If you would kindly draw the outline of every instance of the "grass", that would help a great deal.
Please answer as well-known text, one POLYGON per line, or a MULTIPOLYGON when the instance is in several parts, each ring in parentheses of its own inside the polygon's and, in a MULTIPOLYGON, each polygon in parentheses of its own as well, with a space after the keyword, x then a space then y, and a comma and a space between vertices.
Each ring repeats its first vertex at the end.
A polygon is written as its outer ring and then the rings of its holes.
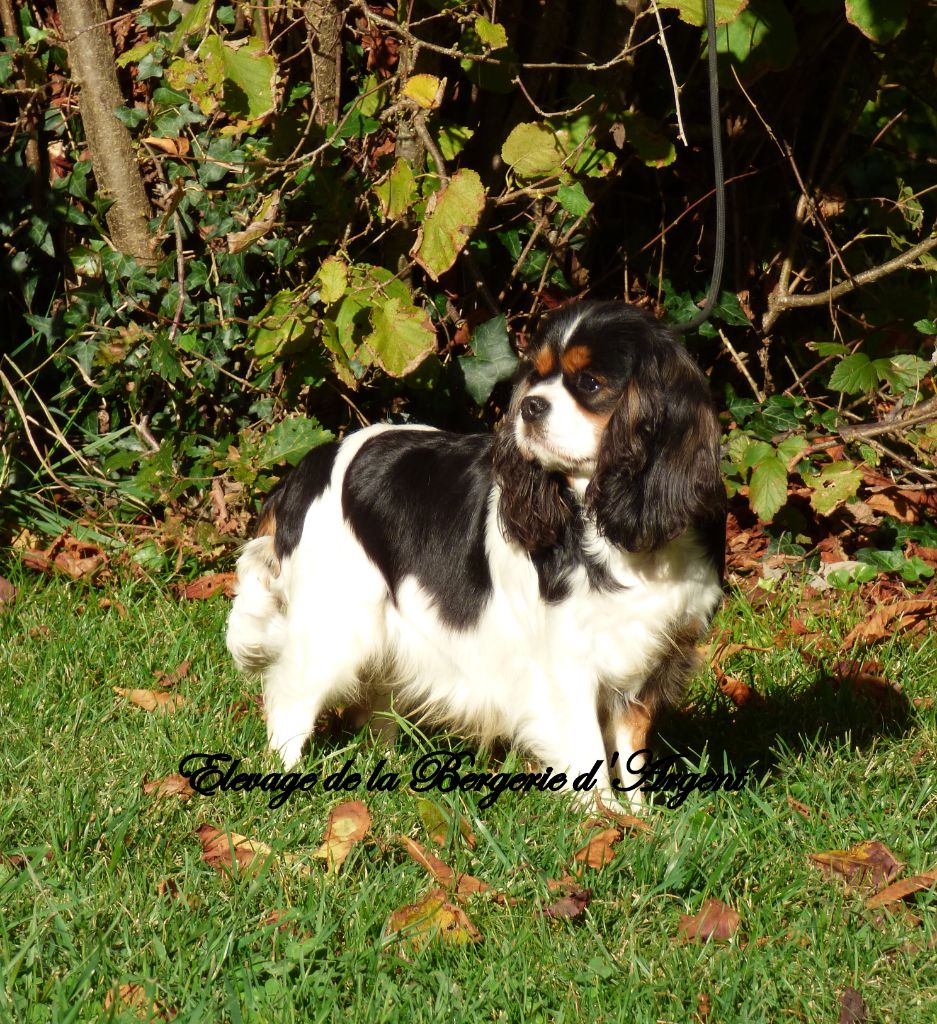
MULTIPOLYGON (((717 623, 739 641, 772 649, 736 653, 730 671, 754 685, 765 701, 737 709, 719 693, 709 672, 694 683, 691 708, 665 722, 663 739, 697 764, 758 765, 747 788, 738 793, 694 794, 676 811, 657 806, 648 813, 651 833, 625 834, 603 870, 584 869, 593 902, 577 920, 547 920, 539 908, 554 899, 545 880, 560 877, 586 839, 581 817, 550 794, 504 795, 488 811, 477 810, 479 796, 433 795, 439 806, 465 814, 478 840, 474 851, 453 831, 442 858, 514 898, 507 906, 476 896, 464 908, 483 937, 476 944, 429 943, 420 949, 384 935, 391 911, 420 899, 432 886, 425 872, 405 855, 396 837, 408 834, 429 847, 413 793, 352 793, 368 803, 373 826, 335 877, 312 857, 337 796, 315 789, 272 811, 260 792, 158 800, 142 794, 141 781, 173 773, 186 752, 220 750, 242 756, 251 771, 265 766, 263 721, 240 697, 251 686, 237 676, 222 645, 226 600, 182 602, 148 584, 131 582, 105 594, 75 583, 27 577, 14 606, 0 615, 0 713, 2 720, 0 852, 27 854, 28 864, 0 863, 0 1021, 18 1024, 140 1020, 140 1013, 108 995, 133 983, 181 1022, 436 1021, 741 1022, 836 1021, 843 988, 858 988, 874 1021, 932 1024, 937 1020, 937 893, 919 893, 911 906, 924 924, 864 909, 864 893, 823 876, 806 855, 879 838, 915 873, 937 867, 937 730, 934 705, 912 699, 934 696, 937 638, 893 639, 875 654, 909 699, 903 713, 887 717, 843 685, 838 690, 801 656, 802 639, 785 635, 794 590, 756 612, 736 594, 717 623), (207 821, 310 860, 227 878, 203 863, 196 828, 207 821), (721 898, 741 914, 740 933, 728 943, 682 944, 676 940, 681 914, 695 914, 706 898, 721 898), (191 669, 178 688, 190 702, 171 716, 148 713, 119 698, 111 687, 154 687, 154 672, 168 670, 191 658, 191 669), (811 808, 809 819, 791 809, 789 795, 811 808), (264 923, 274 909, 285 912, 277 924, 264 923)), ((334 770, 350 755, 366 771, 378 757, 364 737, 345 733, 321 738, 306 765, 334 770)), ((813 625, 836 641, 855 623, 860 610, 845 597, 813 625)), ((387 765, 405 778, 424 741, 416 735, 398 742, 387 765)))

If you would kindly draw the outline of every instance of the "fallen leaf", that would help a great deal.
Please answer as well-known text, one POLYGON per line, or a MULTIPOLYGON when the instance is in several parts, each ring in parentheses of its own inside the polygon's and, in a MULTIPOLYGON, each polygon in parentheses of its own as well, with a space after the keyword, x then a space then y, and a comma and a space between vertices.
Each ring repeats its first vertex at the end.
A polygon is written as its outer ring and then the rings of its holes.
POLYGON ((597 870, 602 868, 614 858, 613 844, 621 838, 622 833, 616 828, 607 828, 595 834, 574 856, 575 861, 582 862, 589 867, 597 870))
POLYGON ((653 833, 651 825, 645 820, 639 817, 612 809, 604 804, 600 794, 597 794, 597 802, 599 810, 603 818, 616 823, 619 827, 647 833, 653 833))
POLYGON ((937 883, 937 868, 911 877, 894 882, 866 900, 865 905, 870 909, 887 906, 902 900, 916 892, 935 887, 937 883))
POLYGON ((810 859, 815 863, 827 874, 839 874, 849 883, 857 885, 867 884, 876 885, 891 882, 898 873, 903 865, 880 841, 863 841, 846 851, 837 850, 818 853, 809 855, 810 859))
POLYGON ((859 992, 851 987, 846 987, 840 995, 840 1011, 839 1024, 866 1024, 867 1019, 867 1008, 859 992))
POLYGON ((0 609, 13 603, 16 597, 16 588, 4 577, 0 576, 0 609))
POLYGON ((143 791, 148 795, 155 794, 158 799, 172 796, 176 796, 183 801, 187 801, 194 793, 187 778, 178 774, 172 774, 158 780, 144 781, 142 785, 143 791))
MULTIPOLYGON (((439 846, 445 846, 452 826, 452 814, 447 810, 428 798, 418 798, 417 803, 418 813, 431 839, 439 846)), ((473 832, 467 820, 463 815, 459 815, 458 830, 462 837, 470 848, 474 849, 476 841, 473 832)))
POLYGON ((807 805, 795 799, 790 795, 788 794, 786 798, 790 807, 805 818, 809 819, 811 816, 811 811, 807 805))
POLYGON ((457 875, 452 868, 418 843, 408 837, 400 836, 400 841, 412 859, 430 873, 437 883, 447 889, 454 890, 457 897, 464 898, 479 893, 490 892, 491 888, 487 883, 470 875, 463 873, 457 875))
POLYGON ((144 689, 128 689, 117 687, 112 687, 114 692, 126 698, 138 706, 148 711, 159 711, 170 715, 179 707, 187 703, 186 699, 181 694, 171 694, 167 692, 144 689))
POLYGON ((148 996, 143 985, 130 983, 119 986, 116 990, 112 990, 107 993, 104 1004, 105 1010, 133 1010, 140 1019, 149 1021, 158 1020, 170 1021, 174 1019, 177 1012, 171 1008, 162 1007, 156 1000, 148 996))
POLYGON ((124 604, 115 599, 107 598, 101 598, 98 603, 98 607, 103 610, 114 607, 121 619, 126 619, 128 616, 128 611, 124 604))
POLYGON ((554 918, 574 918, 579 916, 591 902, 592 894, 591 890, 587 889, 575 888, 551 904, 542 909, 543 916, 554 918))
POLYGON ((170 156, 178 157, 187 155, 190 148, 189 140, 184 137, 163 137, 147 136, 142 138, 142 142, 152 147, 157 149, 170 156))
POLYGON ((735 677, 727 675, 720 670, 716 670, 715 674, 720 691, 726 696, 738 707, 742 707, 750 703, 758 697, 752 687, 735 677))
POLYGON ((153 673, 155 679, 159 686, 165 689, 171 688, 187 676, 191 665, 191 659, 185 659, 169 672, 165 672, 158 670, 153 673))
POLYGON ((385 938, 390 939, 398 936, 421 948, 436 937, 445 943, 459 945, 476 942, 482 935, 459 906, 448 902, 445 891, 436 888, 418 902, 404 906, 392 912, 385 928, 385 938))
POLYGON ((214 827, 208 824, 204 824, 196 831, 202 845, 202 861, 223 874, 230 874, 235 867, 241 871, 249 867, 258 870, 275 857, 272 849, 265 843, 250 839, 237 833, 214 827))
POLYGON ((705 901, 700 911, 695 915, 682 915, 678 931, 681 937, 687 940, 696 940, 704 942, 711 940, 726 941, 733 937, 739 929, 740 915, 720 900, 710 899, 705 901))
POLYGON ((840 647, 845 651, 851 650, 856 644, 868 645, 883 640, 890 635, 903 630, 921 631, 926 628, 930 621, 937 613, 937 599, 933 598, 899 600, 893 604, 880 606, 866 619, 854 628, 847 636, 840 647))
POLYGON ((711 999, 708 993, 700 993, 698 997, 697 1015, 699 1024, 709 1024, 711 1009, 711 999))
POLYGON ((181 597, 188 600, 198 600, 210 598, 221 591, 228 597, 235 596, 236 573, 227 573, 217 573, 205 575, 191 582, 180 587, 178 591, 181 597))
POLYGON ((371 823, 370 813, 362 801, 346 801, 333 808, 329 815, 323 843, 315 853, 316 857, 327 861, 329 874, 334 874, 338 872, 351 850, 352 846, 366 835, 371 823))
POLYGON ((157 882, 156 891, 158 896, 166 896, 173 900, 177 900, 191 909, 192 903, 188 896, 182 893, 178 884, 173 878, 162 879, 157 882))

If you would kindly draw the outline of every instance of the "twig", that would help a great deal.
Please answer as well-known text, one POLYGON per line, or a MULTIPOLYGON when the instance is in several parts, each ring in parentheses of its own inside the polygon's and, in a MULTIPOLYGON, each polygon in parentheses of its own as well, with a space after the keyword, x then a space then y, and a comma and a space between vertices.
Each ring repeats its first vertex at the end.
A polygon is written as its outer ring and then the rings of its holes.
POLYGON ((4 373, 0 370, 0 381, 9 394, 24 426, 29 444, 45 470, 56 484, 69 492, 73 490, 58 477, 34 440, 29 424, 29 419, 12 386, 4 373))
POLYGON ((134 423, 134 428, 139 437, 148 445, 152 452, 159 452, 160 446, 150 430, 148 424, 149 416, 144 415, 140 417, 139 421, 134 423))
POLYGON ((883 264, 857 274, 850 279, 819 293, 769 296, 769 310, 776 314, 787 309, 808 307, 826 304, 860 287, 878 280, 900 269, 906 267, 919 257, 937 248, 937 234, 912 247, 901 254, 883 264))
POLYGON ((898 434, 907 429, 937 420, 937 398, 932 398, 911 409, 912 415, 887 422, 878 421, 870 423, 857 424, 843 428, 838 432, 846 441, 858 438, 865 439, 884 434, 898 434))
POLYGON ((656 0, 650 0, 651 7, 654 13, 658 27, 658 39, 664 53, 673 90, 679 137, 685 148, 688 144, 683 124, 680 100, 681 89, 677 82, 675 72, 666 38, 660 11, 656 0))
POLYGON ((717 331, 723 343, 739 370, 748 382, 756 399, 760 403, 765 402, 765 395, 758 387, 755 381, 747 367, 737 351, 721 328, 717 331))

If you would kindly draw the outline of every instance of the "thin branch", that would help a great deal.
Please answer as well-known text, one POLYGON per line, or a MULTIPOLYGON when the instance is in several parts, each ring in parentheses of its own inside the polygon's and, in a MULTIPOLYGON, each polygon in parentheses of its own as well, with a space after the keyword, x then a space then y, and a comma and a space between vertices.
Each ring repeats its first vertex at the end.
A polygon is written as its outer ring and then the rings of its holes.
POLYGON ((659 42, 664 52, 673 91, 678 129, 678 135, 685 148, 688 144, 682 118, 680 99, 681 87, 677 84, 676 76, 669 49, 659 8, 656 0, 649 0, 657 22, 659 42))
POLYGON ((747 367, 737 351, 721 328, 718 331, 720 338, 739 370, 748 382, 756 399, 760 403, 765 402, 765 395, 758 387, 755 381, 747 367))
POLYGON ((883 264, 857 274, 850 279, 819 293, 773 296, 769 297, 769 310, 776 314, 787 309, 824 305, 860 287, 878 280, 912 263, 919 257, 937 248, 937 234, 912 247, 901 254, 883 264))

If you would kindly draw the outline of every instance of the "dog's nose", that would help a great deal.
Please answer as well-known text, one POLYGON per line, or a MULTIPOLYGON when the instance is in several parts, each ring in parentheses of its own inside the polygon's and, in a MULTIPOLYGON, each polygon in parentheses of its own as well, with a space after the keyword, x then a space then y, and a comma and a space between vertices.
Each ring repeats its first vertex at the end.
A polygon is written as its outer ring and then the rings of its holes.
POLYGON ((523 399, 521 403, 521 415, 524 421, 528 423, 534 422, 542 418, 546 414, 550 407, 549 401, 545 398, 541 396, 531 395, 523 399))

